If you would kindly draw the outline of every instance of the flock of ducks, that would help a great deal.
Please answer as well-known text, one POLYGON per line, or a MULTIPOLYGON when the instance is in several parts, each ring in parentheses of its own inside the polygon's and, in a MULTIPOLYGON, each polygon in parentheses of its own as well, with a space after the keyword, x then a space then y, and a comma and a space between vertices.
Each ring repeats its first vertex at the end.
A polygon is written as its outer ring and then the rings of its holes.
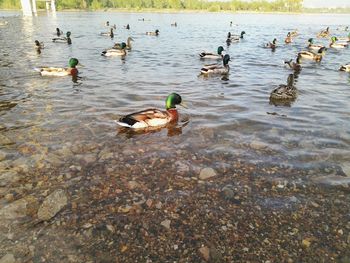
MULTIPOLYGON (((172 93, 165 99, 165 111, 152 108, 122 116, 116 123, 123 127, 137 129, 143 129, 153 127, 162 127, 168 124, 177 122, 179 116, 176 108, 177 104, 185 107, 180 95, 176 93, 172 93)), ((281 102, 280 104, 285 105, 296 99, 297 95, 297 90, 294 84, 295 78, 300 72, 302 68, 301 63, 302 59, 312 60, 317 62, 321 61, 327 49, 324 45, 315 44, 313 38, 308 38, 308 50, 298 52, 296 56, 295 62, 291 59, 284 62, 295 73, 288 76, 287 84, 280 85, 270 93, 270 102, 281 102)), ((231 59, 229 54, 224 54, 225 50, 223 46, 219 46, 216 52, 200 52, 198 57, 202 60, 213 60, 222 61, 222 63, 204 64, 200 71, 200 75, 207 76, 224 76, 228 75, 230 70, 229 63, 231 59)), ((47 67, 43 67, 35 69, 43 76, 64 76, 71 75, 74 81, 77 79, 78 71, 76 67, 80 64, 77 58, 71 58, 68 63, 69 68, 47 67)), ((345 37, 331 37, 329 27, 319 32, 316 37, 319 38, 330 38, 329 48, 343 49, 349 46, 350 38, 350 33, 345 37)), ((106 56, 123 56, 127 55, 127 50, 131 52, 133 38, 129 37, 126 42, 115 43, 113 47, 102 51, 101 55, 106 56)), ((51 40, 56 43, 63 43, 72 44, 70 30, 62 38, 63 32, 57 27, 56 32, 57 37, 51 40)), ((232 43, 240 42, 247 32, 243 31, 239 34, 235 35, 230 32, 227 35, 226 43, 228 46, 232 43)), ((286 45, 292 43, 294 38, 299 35, 298 30, 287 33, 285 40, 286 45)), ((278 47, 276 38, 271 42, 266 43, 263 47, 274 50, 278 47)), ((114 34, 113 30, 117 27, 113 25, 108 32, 99 34, 113 38, 114 34)), ((35 40, 35 49, 40 53, 44 46, 42 42, 35 40)), ((350 64, 345 64, 338 69, 342 71, 350 72, 350 64)), ((146 35, 153 36, 158 36, 160 32, 158 29, 153 32, 146 32, 146 35)), ((123 28, 130 29, 129 23, 123 28)), ((105 25, 110 27, 108 20, 105 25)), ((177 26, 176 22, 170 26, 177 26)))

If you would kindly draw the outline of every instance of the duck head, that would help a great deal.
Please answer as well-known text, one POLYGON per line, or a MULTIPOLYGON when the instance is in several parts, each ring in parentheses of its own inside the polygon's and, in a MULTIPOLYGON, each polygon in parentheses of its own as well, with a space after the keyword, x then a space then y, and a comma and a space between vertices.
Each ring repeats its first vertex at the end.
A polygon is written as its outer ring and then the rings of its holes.
POLYGON ((121 49, 125 49, 127 45, 125 44, 127 43, 123 42, 121 44, 121 49))
POLYGON ((217 52, 220 56, 224 50, 225 49, 221 46, 219 46, 217 50, 217 52))
POLYGON ((246 32, 244 31, 242 31, 240 37, 241 38, 243 38, 244 34, 246 34, 246 32))
POLYGON ((70 62, 68 63, 70 68, 75 68, 78 64, 79 63, 78 59, 74 58, 72 58, 68 61, 70 62))
POLYGON ((228 65, 229 61, 231 61, 230 56, 227 54, 226 54, 223 59, 223 64, 224 66, 228 65))
POLYGON ((313 38, 309 38, 308 40, 309 44, 313 44, 313 38))
POLYGON ((176 93, 171 93, 166 99, 166 108, 167 110, 171 109, 175 109, 176 107, 176 105, 182 105, 181 102, 182 104, 182 99, 180 95, 176 93))
POLYGON ((331 42, 334 43, 338 40, 337 37, 333 36, 332 38, 331 36, 331 42))
POLYGON ((40 47, 41 46, 39 41, 37 40, 35 40, 35 43, 36 47, 40 47))
POLYGON ((274 38, 272 43, 275 45, 277 41, 277 40, 278 39, 274 38))
POLYGON ((157 28, 155 31, 156 36, 157 35, 159 34, 159 30, 157 28))
POLYGON ((71 32, 69 31, 67 31, 66 36, 68 39, 71 35, 71 32))
POLYGON ((227 37, 228 39, 231 38, 231 32, 228 32, 227 37))
POLYGON ((291 35, 291 33, 289 31, 287 34, 287 37, 290 37, 291 35))

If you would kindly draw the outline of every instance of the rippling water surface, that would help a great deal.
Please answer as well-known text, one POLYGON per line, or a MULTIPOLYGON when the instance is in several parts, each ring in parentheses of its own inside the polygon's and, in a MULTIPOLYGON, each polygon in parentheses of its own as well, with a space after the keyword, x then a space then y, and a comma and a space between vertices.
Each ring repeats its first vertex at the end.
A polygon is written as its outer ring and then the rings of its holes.
MULTIPOLYGON (((297 77, 296 83, 299 93, 297 100, 289 106, 276 106, 269 103, 269 94, 277 85, 285 83, 291 71, 283 66, 283 60, 293 58, 298 51, 305 49, 307 39, 316 35, 319 30, 329 26, 336 36, 346 36, 345 32, 335 30, 349 21, 347 15, 282 15, 260 14, 186 14, 71 12, 59 12, 56 16, 43 14, 33 18, 25 18, 4 13, 9 24, 0 28, 1 59, 0 64, 0 150, 3 154, 2 166, 6 168, 26 163, 33 169, 39 169, 38 161, 45 161, 45 165, 51 164, 53 156, 59 159, 63 149, 81 145, 96 144, 99 148, 107 147, 116 154, 125 155, 128 149, 134 149, 151 154, 158 158, 165 157, 172 162, 172 153, 179 149, 190 154, 202 155, 221 154, 236 158, 246 162, 283 165, 305 169, 324 169, 331 174, 339 172, 343 166, 350 162, 350 74, 337 71, 341 64, 349 62, 350 50, 329 50, 320 64, 304 61, 302 71, 297 77), (182 118, 189 118, 189 125, 144 134, 121 133, 114 121, 121 115, 149 107, 163 108, 166 96, 172 92, 179 92, 190 109, 179 108, 182 118), (219 45, 223 45, 232 58, 229 79, 197 77, 204 62, 197 57, 201 50, 215 51, 219 45), (75 84, 68 78, 41 77, 32 68, 43 65, 65 66, 70 57, 77 57, 84 66, 79 69, 82 80, 75 84), (133 49, 124 59, 101 57, 100 52, 117 41, 125 41, 128 36, 134 37, 133 49), (56 27, 72 32, 72 45, 51 43, 56 27), (225 41, 228 30, 237 34, 242 30, 246 32, 245 39, 239 43, 227 46, 225 41), (98 35, 107 30, 103 23, 108 20, 117 25, 114 40, 98 35), (287 32, 297 28, 300 34, 291 45, 285 45, 283 40, 287 32), (279 46, 274 53, 260 46, 275 38, 279 39, 279 46), (32 45, 36 39, 45 42, 45 49, 38 55, 32 45), (145 31, 161 30, 158 37, 145 36, 145 31), (132 28, 128 31, 122 27, 128 23, 132 28), (238 25, 229 27, 230 20, 238 25), (170 27, 175 20, 179 26, 170 27)), ((315 42, 326 44, 328 40, 316 38, 315 42)), ((73 157, 65 159, 68 165, 74 164, 73 157)), ((82 154, 89 154, 90 150, 85 150, 82 154)))

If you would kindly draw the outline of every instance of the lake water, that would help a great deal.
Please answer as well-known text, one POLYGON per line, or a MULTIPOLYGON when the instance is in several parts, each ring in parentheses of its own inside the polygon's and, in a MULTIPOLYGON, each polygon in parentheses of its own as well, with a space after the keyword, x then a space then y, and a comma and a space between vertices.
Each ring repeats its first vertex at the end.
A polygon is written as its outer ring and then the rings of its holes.
MULTIPOLYGON (((349 62, 350 50, 328 50, 321 63, 303 61, 303 68, 296 80, 298 96, 295 102, 288 106, 269 104, 270 92, 280 84, 285 84, 292 71, 284 66, 283 60, 294 59, 298 51, 306 50, 307 39, 314 37, 316 43, 328 44, 328 39, 316 39, 316 33, 328 26, 335 35, 346 36, 347 32, 335 30, 349 22, 349 15, 297 15, 198 13, 173 14, 161 13, 65 12, 59 12, 55 15, 43 13, 34 18, 24 18, 12 13, 1 12, 9 24, 0 28, 0 172, 10 174, 1 188, 1 196, 13 194, 15 199, 27 196, 44 196, 58 188, 64 188, 69 192, 70 202, 82 204, 86 208, 72 214, 80 219, 86 217, 82 212, 88 210, 98 214, 99 208, 124 199, 102 194, 105 189, 122 189, 120 183, 134 180, 143 182, 152 181, 151 191, 166 191, 170 186, 156 178, 166 176, 170 182, 180 175, 191 180, 205 167, 211 167, 218 173, 229 177, 235 173, 238 164, 243 164, 253 176, 292 178, 307 183, 315 176, 349 176, 350 152, 350 74, 338 71, 341 65, 349 62), (145 133, 121 131, 115 122, 119 116, 150 107, 164 108, 166 96, 172 92, 179 92, 189 109, 179 107, 180 119, 178 126, 145 133), (229 79, 197 77, 204 62, 197 56, 202 50, 214 51, 222 44, 231 58, 229 79), (83 67, 79 68, 81 80, 74 84, 69 77, 56 78, 42 77, 33 69, 39 66, 66 66, 70 57, 78 58, 83 67), (134 38, 133 48, 124 59, 100 56, 102 51, 117 42, 125 41, 129 35, 134 38), (72 45, 52 43, 56 27, 72 33, 72 45), (226 36, 229 31, 238 34, 243 30, 247 33, 241 42, 226 46, 226 36), (98 35, 108 29, 103 25, 107 20, 116 25, 114 40, 98 35), (300 33, 289 46, 284 44, 286 33, 297 28, 300 33), (280 41, 275 53, 261 46, 275 37, 280 41), (35 39, 45 42, 45 49, 38 55, 34 49, 35 39), (146 36, 145 31, 160 30, 159 37, 146 36), (122 28, 130 23, 130 31, 122 28), (236 25, 230 27, 230 20, 236 25), (176 21, 178 26, 170 26, 176 21), (186 126, 184 120, 190 120, 186 126)), ((13 197, 9 196, 7 201, 1 201, 2 208, 13 197)))

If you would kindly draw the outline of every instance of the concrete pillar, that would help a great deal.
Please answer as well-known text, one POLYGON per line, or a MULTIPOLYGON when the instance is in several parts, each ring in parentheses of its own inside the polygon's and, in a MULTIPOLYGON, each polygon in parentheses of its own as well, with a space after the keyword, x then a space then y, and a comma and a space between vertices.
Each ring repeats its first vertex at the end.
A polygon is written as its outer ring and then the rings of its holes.
POLYGON ((22 11, 24 16, 32 16, 32 9, 31 5, 30 0, 21 0, 22 11))
POLYGON ((46 1, 45 3, 46 5, 46 10, 49 11, 49 2, 46 1))
POLYGON ((35 16, 37 16, 37 15, 36 0, 32 0, 32 11, 35 16))
POLYGON ((56 12, 55 1, 56 0, 51 0, 51 10, 52 12, 56 12))

